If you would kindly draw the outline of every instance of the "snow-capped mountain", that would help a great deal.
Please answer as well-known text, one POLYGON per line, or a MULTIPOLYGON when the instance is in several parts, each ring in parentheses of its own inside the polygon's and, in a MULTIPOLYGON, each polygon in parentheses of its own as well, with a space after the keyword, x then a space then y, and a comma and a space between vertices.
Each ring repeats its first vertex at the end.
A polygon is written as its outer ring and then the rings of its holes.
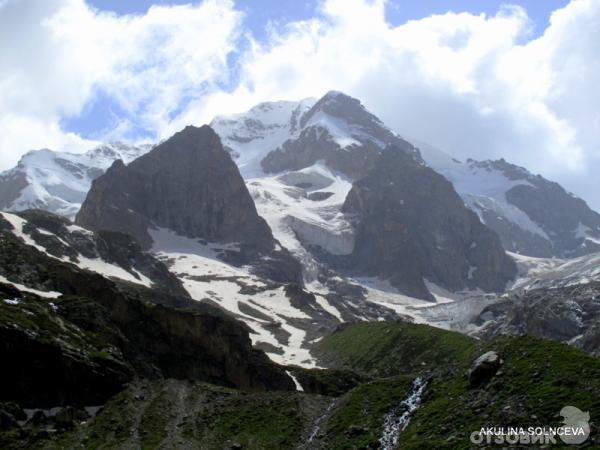
POLYGON ((503 159, 495 161, 477 161, 470 159, 464 162, 454 159, 442 151, 424 143, 418 143, 422 156, 432 168, 450 180, 467 205, 480 216, 481 221, 498 233, 502 240, 504 247, 509 251, 535 257, 574 257, 600 251, 600 214, 590 209, 584 201, 564 190, 560 185, 533 174, 524 168, 511 164, 503 159))
POLYGON ((118 142, 114 142, 94 148, 85 153, 78 154, 55 151, 47 149, 33 150, 25 154, 20 160, 17 166, 0 174, 0 210, 19 211, 32 208, 44 209, 60 215, 72 218, 78 211, 90 187, 92 180, 102 174, 115 160, 120 159, 128 163, 151 149, 151 145, 134 146, 118 142))
MULTIPOLYGON (((396 144, 411 152, 412 146, 389 129, 356 100, 337 92, 330 92, 318 101, 307 99, 300 102, 281 102, 263 103, 244 113, 218 117, 210 124, 218 133, 240 167, 244 178, 252 179, 251 188, 261 186, 267 174, 301 170, 303 178, 313 171, 312 167, 318 162, 318 173, 323 176, 323 169, 344 178, 351 181, 362 177, 371 169, 375 158, 386 145, 396 144)), ((418 150, 414 158, 422 158, 429 166, 452 182, 465 204, 477 214, 482 222, 498 233, 507 251, 538 257, 572 257, 600 251, 600 215, 589 208, 584 201, 567 192, 559 185, 503 160, 495 161, 460 161, 425 143, 412 139, 408 139, 418 150)), ((286 185, 273 187, 276 177, 272 177, 269 182, 271 192, 286 189, 286 185)), ((340 189, 337 184, 324 192, 340 189)), ((348 225, 333 221, 345 230, 348 225)))
POLYGON ((392 141, 404 145, 401 140, 356 100, 333 90, 319 100, 310 98, 297 102, 283 101, 261 103, 246 112, 217 117, 209 124, 220 136, 224 146, 230 153, 237 164, 255 201, 259 214, 266 219, 276 238, 303 263, 305 283, 315 283, 314 289, 323 289, 317 279, 322 267, 306 246, 319 246, 334 255, 350 255, 354 246, 354 236, 352 226, 340 209, 352 185, 354 177, 348 174, 365 171, 386 144, 392 141))
MULTIPOLYGON (((214 119, 213 125, 241 167, 252 157, 252 174, 246 181, 260 214, 266 219, 277 239, 303 262, 305 282, 314 284, 312 289, 332 289, 330 277, 321 275, 334 267, 346 275, 379 277, 389 281, 403 293, 425 299, 434 299, 424 281, 429 281, 452 289, 503 286, 514 271, 514 264, 507 259, 493 232, 484 240, 485 227, 477 227, 477 218, 473 221, 451 186, 429 169, 421 170, 425 165, 417 149, 388 128, 357 100, 342 93, 332 91, 309 107, 309 99, 294 107, 288 103, 263 103, 247 113, 214 119), (412 177, 414 189, 404 189, 406 203, 396 205, 412 217, 410 225, 400 217, 389 214, 390 203, 377 201, 380 196, 369 196, 369 213, 361 214, 363 204, 351 211, 342 210, 352 186, 373 171, 385 153, 397 153, 405 156, 391 159, 400 178, 395 179, 391 172, 381 192, 412 177), (387 248, 379 241, 384 232, 371 232, 373 227, 378 227, 385 222, 389 229, 404 229, 405 234, 387 248), (477 251, 488 258, 488 266, 499 268, 494 272, 495 280, 483 275, 483 266, 475 263, 477 251), (447 265, 441 261, 447 257, 454 261, 453 270, 430 270, 447 265), (429 192, 427 186, 437 186, 433 196, 424 195, 419 201, 413 201, 422 193, 429 192), (259 123, 253 115, 257 112, 270 118, 267 123, 259 123), (373 213, 379 218, 375 223, 359 225, 373 213), (411 259, 411 267, 406 264, 382 263, 399 259, 411 259), (434 234, 440 242, 426 250, 427 243, 434 234), (356 230, 361 230, 361 245, 355 245, 356 230), (443 223, 458 223, 457 227, 437 227, 443 223), (435 216, 429 213, 427 208, 436 208, 435 216), (363 239, 374 240, 371 244, 363 243, 363 239), (382 257, 388 249, 392 253, 382 257)), ((391 203, 397 203, 401 198, 389 192, 391 203)), ((363 195, 371 187, 355 190, 363 195)))
POLYGON ((386 145, 393 144, 420 159, 414 147, 388 128, 356 99, 336 91, 331 91, 317 101, 311 98, 296 102, 270 102, 262 103, 244 113, 216 117, 210 125, 221 137, 224 145, 232 154, 245 178, 254 178, 265 174, 304 169, 322 160, 331 169, 351 179, 361 178, 372 167, 377 156, 386 145))
MULTIPOLYGON (((254 345, 267 351, 273 360, 313 366, 310 347, 342 322, 404 317, 419 322, 451 323, 443 311, 461 311, 458 301, 466 297, 483 307, 484 291, 502 290, 513 275, 514 264, 508 259, 492 229, 500 235, 505 248, 525 254, 570 256, 594 249, 596 213, 554 184, 505 162, 458 161, 422 143, 405 141, 364 108, 359 101, 335 91, 319 99, 262 103, 244 113, 216 117, 211 124, 223 144, 198 147, 176 144, 170 149, 184 154, 186 162, 151 157, 142 165, 137 158, 151 149, 112 143, 78 156, 46 150, 27 153, 17 166, 0 177, 0 208, 16 210, 37 207, 69 217, 76 215, 92 183, 111 168, 98 184, 86 213, 98 216, 85 227, 130 232, 140 225, 141 244, 164 262, 192 299, 221 308, 248 325, 254 345), (227 227, 232 230, 256 214, 265 220, 273 236, 264 239, 276 252, 289 251, 302 268, 299 279, 274 280, 273 275, 292 267, 263 250, 246 259, 240 250, 244 240, 218 234, 227 227), (245 201, 247 214, 231 214, 226 205, 243 193, 244 184, 257 212, 245 201), (225 163, 226 150, 239 168, 229 162, 225 177, 202 169, 214 159, 225 163), (533 206, 550 204, 555 198, 557 207, 548 215, 533 206), (397 156, 380 163, 385 151, 397 152, 397 156), (205 201, 186 196, 210 192, 205 201), (151 171, 168 166, 169 170, 154 177, 151 171), (549 197, 541 202, 535 195, 541 193, 549 197), (193 233, 205 227, 208 234, 193 233)), ((136 283, 135 272, 123 272, 99 262, 85 268, 136 283)), ((20 237, 48 253, 48 247, 30 239, 32 231, 24 221, 15 228, 20 237)), ((36 239, 56 234, 58 240, 70 240, 42 226, 36 239)), ((529 279, 527 270, 520 275, 523 284, 529 279)))
POLYGON ((260 103, 246 112, 222 116, 218 116, 211 121, 210 125, 220 136, 225 149, 229 151, 237 164, 243 177, 250 178, 263 174, 260 163, 270 151, 279 147, 292 136, 296 135, 300 129, 300 120, 317 100, 312 98, 308 98, 298 102, 288 101, 281 101, 260 103))

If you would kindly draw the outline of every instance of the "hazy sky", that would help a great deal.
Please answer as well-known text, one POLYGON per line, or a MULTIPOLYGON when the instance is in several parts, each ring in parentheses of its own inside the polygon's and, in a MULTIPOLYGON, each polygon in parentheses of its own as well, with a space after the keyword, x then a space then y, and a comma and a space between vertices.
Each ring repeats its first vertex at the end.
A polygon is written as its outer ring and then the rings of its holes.
POLYGON ((0 170, 14 165, 24 151, 44 147, 81 152, 101 140, 154 140, 166 137, 187 124, 201 125, 220 113, 242 111, 263 100, 314 98, 333 88, 357 97, 395 131, 433 144, 458 158, 504 158, 559 182, 600 210, 600 89, 600 0, 499 2, 474 0, 450 1, 315 0, 311 1, 242 0, 209 0, 189 3, 135 0, 0 0, 0 170))

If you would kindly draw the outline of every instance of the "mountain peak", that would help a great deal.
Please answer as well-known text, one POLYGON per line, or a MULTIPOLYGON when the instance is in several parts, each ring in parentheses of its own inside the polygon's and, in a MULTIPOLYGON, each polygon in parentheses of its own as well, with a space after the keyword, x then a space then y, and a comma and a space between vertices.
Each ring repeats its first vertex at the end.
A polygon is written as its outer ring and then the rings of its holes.
POLYGON ((355 99, 348 95, 340 91, 334 90, 330 90, 322 97, 324 98, 328 98, 332 99, 339 98, 349 98, 355 100, 355 99))
POLYGON ((24 154, 21 157, 18 164, 21 165, 27 161, 35 159, 54 157, 54 152, 47 148, 43 148, 39 149, 33 149, 28 151, 24 154))
POLYGON ((194 138, 216 137, 217 135, 209 125, 205 124, 199 127, 192 125, 188 125, 182 130, 178 132, 173 135, 172 139, 178 136, 188 136, 194 138))
POLYGON ((209 132, 213 132, 212 128, 208 125, 204 124, 199 127, 192 125, 188 125, 184 127, 185 128, 178 133, 192 133, 209 132))
POLYGON ((201 127, 188 126, 146 154, 126 166, 118 159, 106 173, 95 180, 90 191, 77 216, 77 222, 91 229, 107 229, 129 233, 138 239, 144 246, 149 247, 152 241, 147 231, 148 226, 153 225, 170 229, 183 236, 221 242, 245 242, 254 241, 266 247, 272 247, 273 238, 265 222, 257 215, 255 207, 236 166, 222 146, 219 137, 207 124, 201 127))
POLYGON ((527 180, 536 177, 533 174, 523 167, 508 162, 503 158, 496 160, 488 160, 478 161, 470 158, 466 160, 470 167, 474 167, 484 169, 488 171, 493 171, 495 170, 503 173, 508 178, 512 180, 527 180))
POLYGON ((359 124, 372 122, 381 123, 377 118, 369 113, 364 107, 359 100, 338 91, 329 91, 320 99, 313 106, 303 117, 300 124, 303 127, 310 126, 313 121, 319 119, 320 113, 337 118, 341 118, 350 124, 354 123, 359 124))
POLYGON ((118 171, 126 167, 125 163, 120 159, 118 159, 114 161, 112 165, 108 168, 106 173, 110 173, 118 171))

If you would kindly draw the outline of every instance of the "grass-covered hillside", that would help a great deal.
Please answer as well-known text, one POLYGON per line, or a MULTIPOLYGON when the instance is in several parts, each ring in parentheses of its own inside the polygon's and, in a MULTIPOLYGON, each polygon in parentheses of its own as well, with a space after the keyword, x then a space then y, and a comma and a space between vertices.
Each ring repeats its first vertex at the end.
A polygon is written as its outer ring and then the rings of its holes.
POLYGON ((401 374, 415 376, 422 373, 429 379, 420 408, 414 412, 407 428, 400 434, 399 448, 465 449, 473 447, 469 438, 472 432, 486 426, 512 426, 561 425, 560 411, 564 406, 571 405, 590 413, 592 430, 591 437, 586 443, 589 448, 599 445, 598 428, 600 421, 600 360, 562 343, 525 336, 517 337, 501 337, 488 342, 480 342, 460 334, 427 326, 396 322, 380 322, 349 325, 320 342, 318 352, 323 360, 337 367, 353 367, 356 371, 378 377, 386 377, 401 374), (475 358, 489 351, 496 351, 503 361, 498 372, 487 382, 473 388, 466 375, 475 358))
MULTIPOLYGON (((592 435, 582 448, 599 446, 597 419, 600 415, 600 361, 564 344, 527 337, 504 337, 488 342, 481 342, 450 331, 401 322, 380 322, 348 325, 320 342, 317 352, 332 370, 288 368, 304 386, 305 392, 278 391, 248 392, 192 380, 160 379, 137 379, 110 399, 93 417, 77 414, 77 410, 66 409, 72 416, 48 419, 38 418, 0 433, 2 448, 100 448, 303 449, 358 449, 393 448, 381 446, 386 418, 392 411, 403 412, 402 403, 412 391, 415 378, 421 376, 427 383, 421 396, 419 407, 412 413, 407 426, 399 435, 398 449, 449 449, 474 448, 469 439, 471 432, 487 426, 561 425, 559 413, 564 406, 571 405, 591 414, 592 435), (475 359, 488 351, 496 351, 502 362, 496 373, 476 386, 471 383, 467 374, 475 359)), ((18 415, 18 405, 3 403, 0 413, 18 415)), ((39 314, 29 302, 24 302, 30 311, 39 314)), ((11 320, 20 322, 19 315, 12 314, 11 320)), ((24 324, 30 315, 25 313, 21 316, 24 324)))
POLYGON ((321 341, 315 351, 323 365, 329 367, 350 368, 354 371, 376 377, 383 377, 401 374, 414 375, 430 371, 444 370, 469 363, 472 356, 476 353, 477 341, 465 335, 429 326, 404 322, 364 322, 343 326, 335 333, 321 341))

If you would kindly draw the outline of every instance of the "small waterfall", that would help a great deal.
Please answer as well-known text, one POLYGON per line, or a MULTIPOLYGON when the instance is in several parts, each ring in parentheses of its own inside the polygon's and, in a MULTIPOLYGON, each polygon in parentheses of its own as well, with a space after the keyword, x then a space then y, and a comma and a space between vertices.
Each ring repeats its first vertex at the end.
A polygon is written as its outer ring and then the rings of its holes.
POLYGON ((427 383, 425 379, 421 377, 417 377, 413 382, 411 390, 406 398, 397 406, 392 409, 384 418, 384 427, 383 434, 379 441, 381 445, 381 450, 392 450, 396 445, 398 441, 400 433, 405 429, 409 422, 412 414, 420 405, 422 400, 422 394, 427 383))
POLYGON ((324 413, 320 417, 316 419, 313 430, 311 434, 308 439, 308 442, 312 442, 318 434, 320 430, 321 425, 324 420, 328 415, 332 409, 336 402, 335 398, 330 404, 324 413))

